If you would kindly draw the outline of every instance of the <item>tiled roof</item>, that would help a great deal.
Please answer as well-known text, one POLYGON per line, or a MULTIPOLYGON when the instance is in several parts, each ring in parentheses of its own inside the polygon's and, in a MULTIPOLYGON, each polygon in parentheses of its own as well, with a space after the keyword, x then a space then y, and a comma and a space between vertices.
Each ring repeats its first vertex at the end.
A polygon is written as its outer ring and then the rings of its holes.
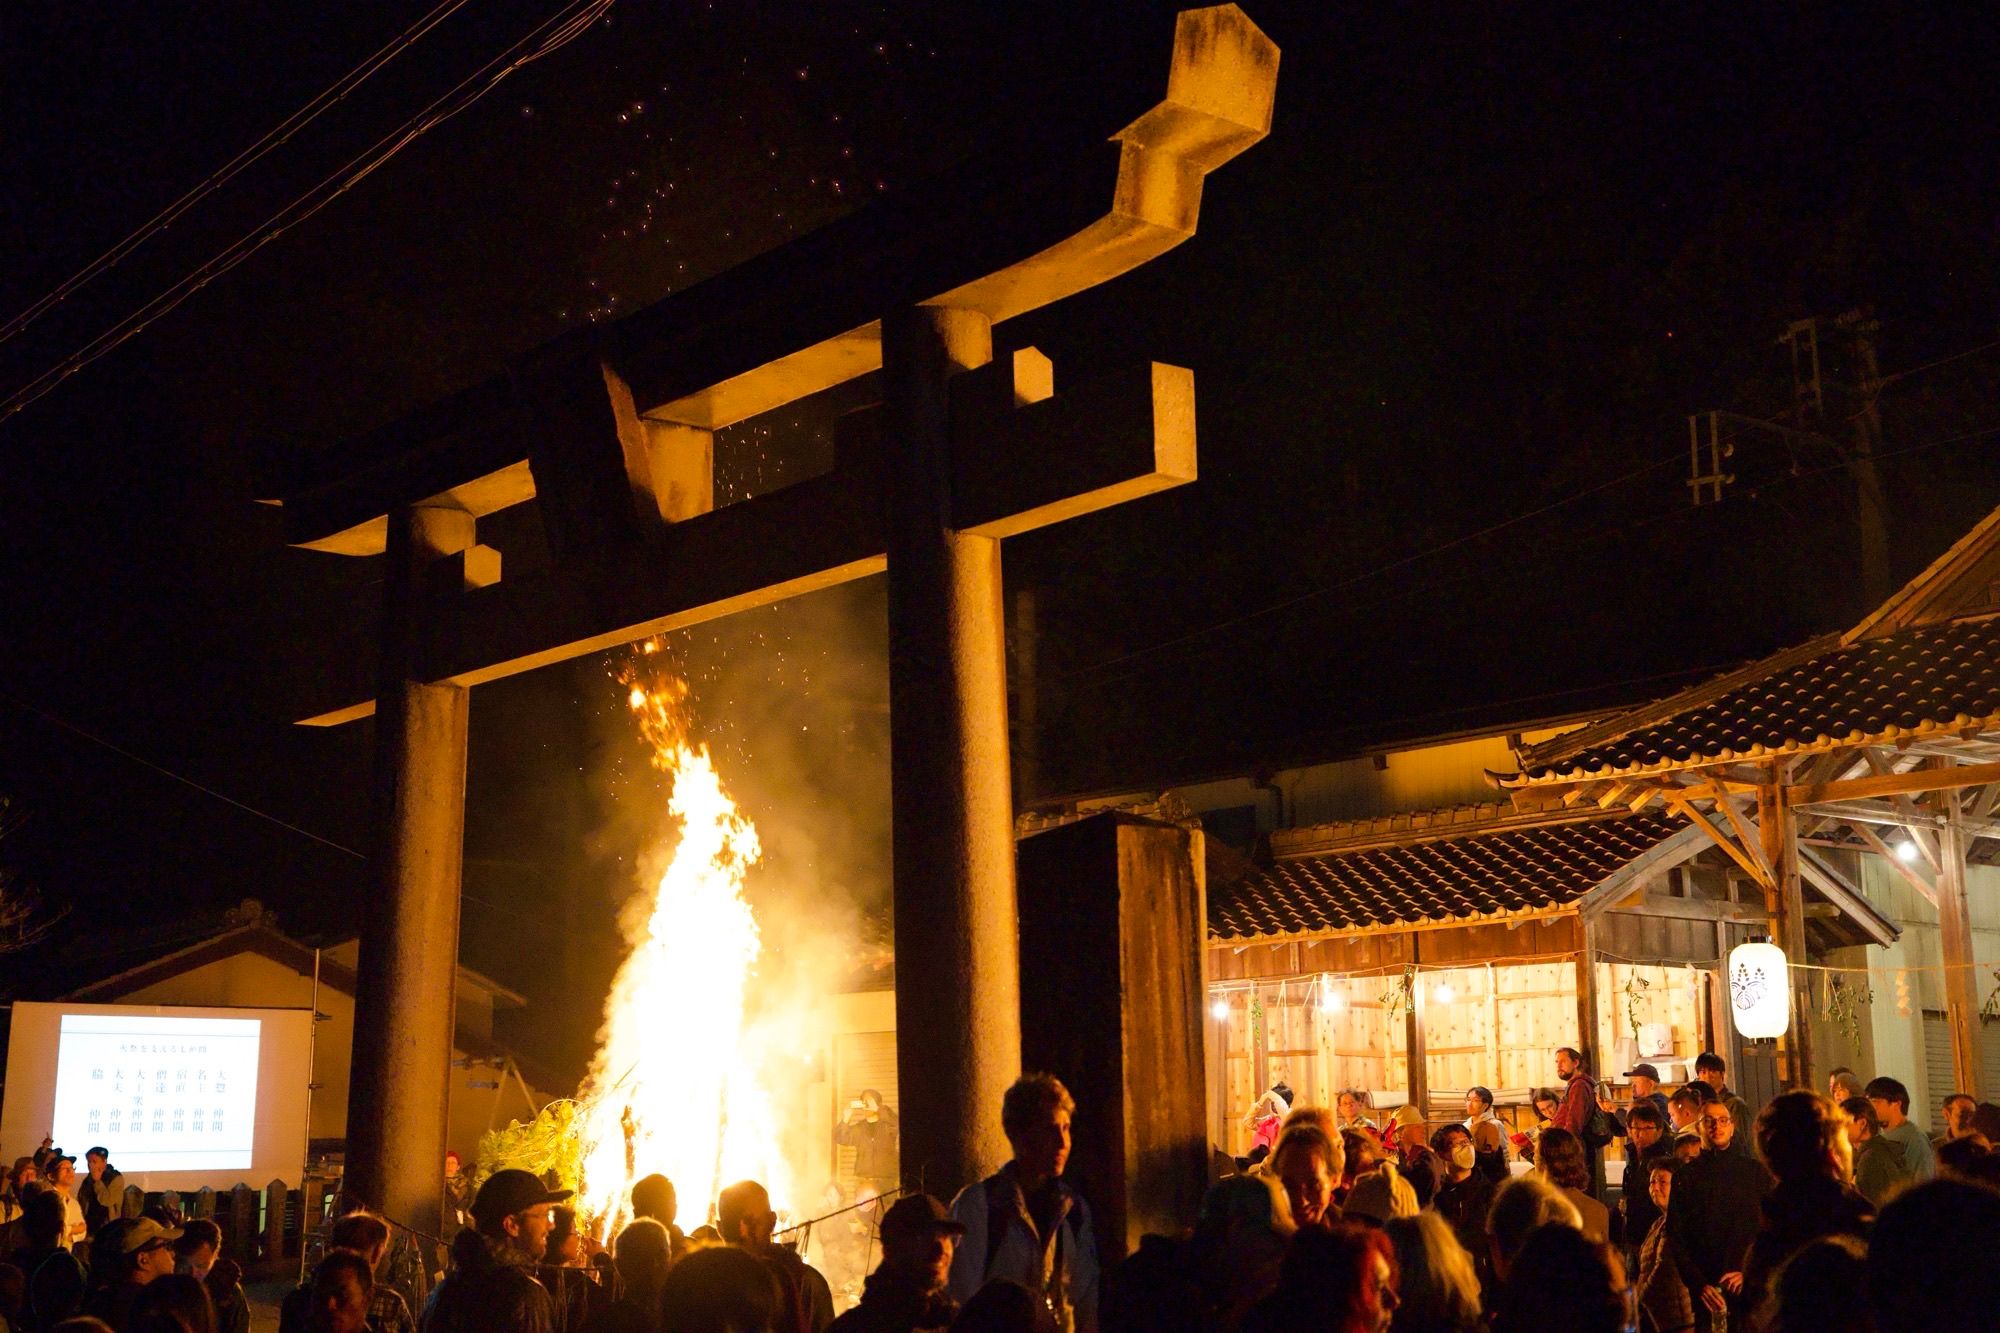
POLYGON ((1616 718, 1522 752, 1523 776, 1532 781, 1555 781, 1667 770, 1684 765, 1756 759, 1767 755, 1881 740, 1911 739, 2000 721, 2000 618, 1988 617, 1915 628, 1810 655, 1780 654, 1765 672, 1734 672, 1734 684, 1718 695, 1713 685, 1686 691, 1687 708, 1671 712, 1672 701, 1637 712, 1646 721, 1620 732, 1616 718))
POLYGON ((1571 904, 1624 865, 1687 826, 1683 817, 1648 814, 1402 843, 1280 862, 1246 880, 1211 893, 1208 913, 1211 936, 1223 940, 1368 930, 1420 923, 1476 922, 1544 911, 1571 904))

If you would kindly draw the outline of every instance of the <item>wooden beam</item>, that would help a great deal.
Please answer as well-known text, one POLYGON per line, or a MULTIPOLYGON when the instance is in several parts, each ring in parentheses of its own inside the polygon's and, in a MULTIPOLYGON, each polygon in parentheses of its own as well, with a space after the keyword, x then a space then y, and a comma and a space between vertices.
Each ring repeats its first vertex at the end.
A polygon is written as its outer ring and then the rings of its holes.
POLYGON ((1727 903, 1711 899, 1685 898, 1661 893, 1643 892, 1626 894, 1623 899, 1611 903, 1606 910, 1607 914, 1700 921, 1730 921, 1758 923, 1766 919, 1762 908, 1747 904, 1727 903))
MULTIPOLYGON (((1888 776, 1926 767, 1925 762, 1920 756, 1903 765, 1901 753, 1892 759, 1878 746, 1864 747, 1863 757, 1870 771, 1878 776, 1888 776)), ((1930 831, 1912 831, 1909 837, 1935 874, 1940 868, 1941 862, 1934 836, 1930 831)), ((1916 814, 1915 804, 1908 794, 1895 794, 1887 798, 1893 806, 1912 816, 1916 814)))
POLYGON ((1906 863, 1871 830, 1863 825, 1857 824, 1852 826, 1855 833, 1879 856, 1883 859, 1930 903, 1935 907, 1938 902, 1938 890, 1906 863))
MULTIPOLYGON (((1767 893, 1773 938, 1781 943, 1789 960, 1800 963, 1808 958, 1796 820, 1786 801, 1787 788, 1775 780, 1759 793, 1758 818, 1762 855, 1773 874, 1767 893)), ((1808 971, 1801 967, 1789 969, 1793 1021, 1786 1036, 1780 1039, 1779 1048, 1787 1063, 1788 1085, 1794 1088, 1813 1088, 1808 971)))
MULTIPOLYGON (((1800 813, 1813 815, 1821 825, 1859 823, 1936 832, 1943 822, 1943 817, 1922 808, 1910 810, 1885 802, 1850 801, 1799 807, 1800 813)), ((2000 839, 2000 822, 1989 818, 1966 816, 1959 823, 1968 837, 1978 839, 2000 839)), ((2000 786, 1983 790, 2000 792, 2000 786)))
MULTIPOLYGON (((1427 1037, 1425 1025, 1427 999, 1421 971, 1412 976, 1412 989, 1405 1015, 1406 1058, 1408 1069, 1407 1090, 1410 1103, 1416 1107, 1420 1115, 1428 1120, 1428 1092, 1427 1037)), ((1412 936, 1410 943, 1410 962, 1415 965, 1419 960, 1418 939, 1412 936)))
POLYGON ((1900 932, 1894 924, 1876 912, 1861 889, 1829 862, 1802 847, 1799 858, 1800 871, 1830 903, 1880 946, 1889 947, 1899 938, 1900 932))
POLYGON ((1741 846, 1755 856, 1764 869, 1763 882, 1768 885, 1775 882, 1777 870, 1769 858, 1758 830, 1747 819, 1727 793, 1717 791, 1714 804, 1725 813, 1736 833, 1741 846))
POLYGON ((1611 910, 1624 910, 1619 900, 1630 896, 1631 890, 1691 859, 1707 845, 1708 835, 1698 826, 1690 825, 1663 840, 1618 868, 1577 902, 1578 913, 1587 921, 1611 910))
POLYGON ((1766 871, 1726 834, 1704 815, 1684 796, 1670 795, 1666 798, 1669 805, 1681 813, 1706 834, 1711 841, 1726 853, 1755 881, 1762 886, 1769 887, 1766 871))
POLYGON ((1955 807, 1940 839, 1944 861, 1937 894, 1947 1024, 1950 1036, 1955 1089, 1979 1101, 1982 1096, 1983 1073, 1980 1046, 1979 974, 1976 968, 1965 876, 1967 840, 1957 825, 1955 807))
POLYGON ((1893 773, 1826 783, 1800 785, 1787 788, 1787 800, 1799 805, 1872 798, 1902 794, 1951 790, 2000 782, 2000 762, 1935 769, 1921 769, 1906 773, 1893 773))
POLYGON ((1576 959, 1576 994, 1578 1029, 1577 1047, 1585 1055, 1586 1068, 1600 1075, 1604 1072, 1604 1063, 1607 1053, 1598 1049, 1597 1028, 1596 942, 1593 923, 1586 919, 1582 924, 1580 946, 1576 959))

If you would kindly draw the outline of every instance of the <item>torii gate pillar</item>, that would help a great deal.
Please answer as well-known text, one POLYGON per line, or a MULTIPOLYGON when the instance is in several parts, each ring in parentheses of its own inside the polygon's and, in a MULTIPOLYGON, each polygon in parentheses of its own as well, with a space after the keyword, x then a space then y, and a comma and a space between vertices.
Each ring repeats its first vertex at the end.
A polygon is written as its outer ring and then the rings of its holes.
POLYGON ((462 864, 469 691, 461 685, 423 682, 416 674, 427 583, 449 557, 474 555, 474 518, 465 511, 438 506, 408 506, 390 513, 386 540, 371 834, 355 1012, 367 1018, 354 1031, 347 1139, 347 1190, 401 1225, 440 1235, 441 1184, 447 1133, 462 864))
POLYGON ((902 1081, 902 1179, 944 1196, 996 1168, 1009 1155, 999 1119, 1001 1095, 1020 1071, 1020 1024, 1014 840, 1007 717, 1000 540, 952 529, 948 379, 991 360, 991 325, 982 313, 939 306, 918 306, 893 313, 883 321, 884 420, 890 486, 887 543, 897 1033, 900 1067, 926 1071, 924 1079, 902 1081))

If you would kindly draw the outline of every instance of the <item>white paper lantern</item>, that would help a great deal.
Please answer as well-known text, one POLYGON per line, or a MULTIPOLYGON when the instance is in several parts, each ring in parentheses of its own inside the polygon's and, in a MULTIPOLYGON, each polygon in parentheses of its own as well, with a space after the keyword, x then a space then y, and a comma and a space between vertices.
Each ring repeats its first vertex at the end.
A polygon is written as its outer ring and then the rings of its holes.
POLYGON ((1728 954, 1727 977, 1732 1014, 1736 1029, 1742 1037, 1753 1039, 1775 1038, 1784 1035, 1789 1029, 1790 1003, 1787 961, 1782 949, 1768 941, 1754 940, 1737 946, 1728 954))

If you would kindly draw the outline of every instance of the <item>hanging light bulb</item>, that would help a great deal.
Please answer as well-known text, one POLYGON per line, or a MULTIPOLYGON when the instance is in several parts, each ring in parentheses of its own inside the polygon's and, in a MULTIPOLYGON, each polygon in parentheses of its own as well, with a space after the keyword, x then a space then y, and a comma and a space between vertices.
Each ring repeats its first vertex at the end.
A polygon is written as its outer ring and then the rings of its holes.
POLYGON ((1449 982, 1441 982, 1436 985, 1433 993, 1435 1001, 1441 1005, 1449 1005, 1453 1003, 1456 997, 1455 991, 1449 982))
POLYGON ((1908 863, 1916 861, 1920 855, 1920 851, 1914 840, 1906 838, 1896 844, 1894 849, 1898 860, 1908 863))
POLYGON ((1213 1019, 1219 1022, 1226 1022, 1230 1015, 1230 1005, 1226 999, 1219 997, 1212 1002, 1209 1011, 1213 1019))
POLYGON ((1345 999, 1343 993, 1323 985, 1320 992, 1319 1007, 1324 1014, 1337 1014, 1345 1008, 1345 999))
POLYGON ((1781 948, 1760 937, 1734 947, 1728 956, 1727 977, 1733 1020, 1740 1035, 1751 1040, 1784 1036, 1790 1023, 1790 1001, 1787 960, 1781 948))

